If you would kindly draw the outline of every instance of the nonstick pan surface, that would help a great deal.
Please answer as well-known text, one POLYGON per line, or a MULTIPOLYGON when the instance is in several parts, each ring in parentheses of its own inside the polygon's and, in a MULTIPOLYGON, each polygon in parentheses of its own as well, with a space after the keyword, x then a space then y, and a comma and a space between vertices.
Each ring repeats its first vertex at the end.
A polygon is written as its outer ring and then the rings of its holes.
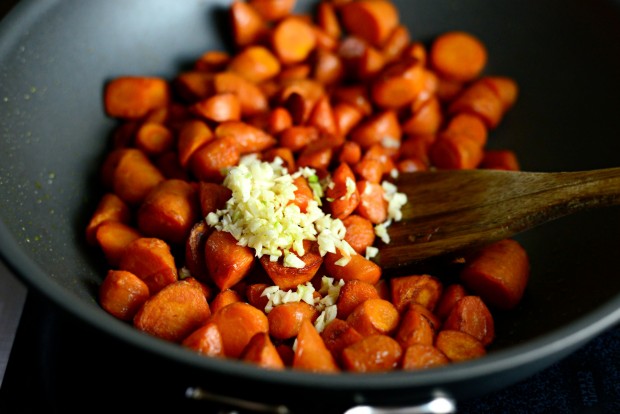
MULTIPOLYGON (((319 400, 328 399, 343 407, 357 404, 402 405, 418 403, 439 389, 458 399, 484 394, 523 379, 559 360, 620 320, 620 210, 611 208, 560 219, 517 237, 530 255, 533 271, 523 302, 514 312, 496 315, 497 343, 483 359, 418 373, 397 372, 388 374, 328 376, 291 371, 269 372, 241 363, 201 357, 180 347, 143 334, 105 313, 96 302, 96 291, 106 268, 99 254, 86 245, 82 232, 102 191, 96 178, 115 122, 104 115, 101 98, 104 82, 121 75, 152 75, 170 78, 206 50, 227 48, 225 9, 229 1, 184 0, 22 0, 0 24, 0 250, 3 259, 25 283, 64 309, 110 335, 176 365, 190 386, 199 385, 200 378, 219 378, 213 391, 250 399, 310 407, 319 400), (279 392, 265 393, 266 386, 279 392)), ((485 73, 512 76, 520 86, 520 97, 497 130, 492 131, 488 146, 515 150, 525 171, 569 171, 619 166, 620 156, 617 115, 620 105, 620 4, 616 1, 475 1, 404 0, 395 2, 413 37, 427 43, 439 33, 455 29, 471 31, 486 43, 490 57, 485 73)), ((299 0, 299 10, 308 10, 314 2, 299 0)))

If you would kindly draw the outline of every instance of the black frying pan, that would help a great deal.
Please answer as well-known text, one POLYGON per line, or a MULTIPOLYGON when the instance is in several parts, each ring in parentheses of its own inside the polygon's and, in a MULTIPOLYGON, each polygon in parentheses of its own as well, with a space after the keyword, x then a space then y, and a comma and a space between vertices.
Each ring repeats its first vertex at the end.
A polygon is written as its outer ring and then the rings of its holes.
MULTIPOLYGON (((522 304, 514 312, 496 314, 498 339, 486 358, 420 373, 402 372, 358 376, 350 374, 328 376, 291 371, 269 372, 238 362, 203 358, 178 346, 149 337, 106 314, 96 302, 96 291, 106 268, 97 252, 86 247, 82 231, 101 193, 96 177, 114 121, 104 116, 101 100, 103 83, 116 76, 129 74, 171 77, 207 49, 226 47, 224 9, 229 1, 183 0, 22 0, 0 25, 0 250, 3 259, 28 286, 49 298, 54 303, 103 332, 177 366, 181 378, 189 380, 187 386, 200 386, 201 378, 210 383, 209 391, 251 400, 310 408, 329 399, 339 408, 363 404, 399 406, 420 404, 439 390, 458 400, 481 395, 521 380, 563 358, 620 320, 620 210, 613 208, 567 217, 519 236, 531 257, 533 273, 522 304)), ((485 73, 513 76, 521 87, 520 99, 490 138, 490 147, 515 149, 524 170, 541 171, 577 170, 618 166, 620 162, 617 115, 620 108, 620 3, 612 0, 477 1, 397 0, 401 15, 414 37, 427 42, 441 32, 457 28, 473 32, 488 45, 490 60, 485 73)), ((299 0, 299 10, 308 9, 313 2, 299 0)))

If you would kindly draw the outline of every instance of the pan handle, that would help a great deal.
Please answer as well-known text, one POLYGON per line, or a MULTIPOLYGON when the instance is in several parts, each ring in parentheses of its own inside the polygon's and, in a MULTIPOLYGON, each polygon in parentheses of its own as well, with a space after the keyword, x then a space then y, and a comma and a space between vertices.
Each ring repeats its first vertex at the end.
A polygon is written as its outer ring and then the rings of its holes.
MULTIPOLYGON (((457 413, 456 403, 454 399, 444 392, 434 392, 430 401, 419 405, 403 407, 377 407, 366 405, 358 405, 347 410, 342 414, 453 414, 457 413)), ((248 412, 279 414, 294 414, 288 407, 281 405, 271 405, 249 401, 233 397, 227 397, 209 392, 199 387, 191 387, 186 390, 186 397, 191 399, 200 400, 205 400, 221 404, 230 407, 230 411, 220 411, 220 413, 238 413, 239 408, 250 411, 248 412)))

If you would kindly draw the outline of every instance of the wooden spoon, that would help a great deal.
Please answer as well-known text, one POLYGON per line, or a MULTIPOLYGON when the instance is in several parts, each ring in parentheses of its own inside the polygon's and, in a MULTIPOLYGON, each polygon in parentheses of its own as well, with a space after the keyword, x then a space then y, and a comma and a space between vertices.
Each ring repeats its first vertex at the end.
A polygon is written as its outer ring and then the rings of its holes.
POLYGON ((523 172, 492 170, 444 170, 401 174, 396 183, 399 191, 407 194, 408 202, 402 209, 403 217, 401 221, 393 223, 388 229, 391 241, 380 248, 380 253, 374 260, 384 268, 393 269, 451 253, 465 252, 514 235, 554 219, 584 210, 600 207, 620 205, 620 167, 598 170, 574 172, 523 172))

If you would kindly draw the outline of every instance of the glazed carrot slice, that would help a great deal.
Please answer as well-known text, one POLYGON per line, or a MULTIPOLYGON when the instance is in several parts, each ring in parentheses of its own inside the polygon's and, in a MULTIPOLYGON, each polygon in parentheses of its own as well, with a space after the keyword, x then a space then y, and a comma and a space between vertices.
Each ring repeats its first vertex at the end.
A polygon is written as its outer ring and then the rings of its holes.
POLYGON ((376 237, 373 224, 370 220, 357 214, 352 214, 342 220, 346 230, 345 239, 356 252, 361 255, 365 255, 367 248, 373 245, 376 237))
POLYGON ((475 359, 486 355, 486 350, 480 341, 468 334, 460 331, 450 330, 443 330, 438 333, 435 342, 435 347, 445 355, 451 362, 460 362, 475 359))
POLYGON ((343 219, 352 213, 357 207, 360 201, 360 195, 356 185, 355 175, 347 163, 342 163, 332 172, 332 178, 333 186, 330 186, 326 189, 325 194, 328 200, 329 208, 333 217, 339 219, 343 219))
POLYGON ((133 321, 136 328, 149 334, 170 341, 180 343, 189 335, 205 323, 211 314, 209 306, 201 289, 187 280, 180 280, 166 286, 148 299, 135 315, 133 321))
POLYGON ((459 135, 454 134, 450 135, 442 136, 433 143, 429 151, 429 157, 432 164, 441 169, 474 169, 478 167, 483 157, 483 148, 478 142, 466 135, 459 135))
POLYGON ((159 238, 170 243, 180 244, 184 243, 192 227, 199 217, 199 206, 196 188, 184 180, 170 179, 162 182, 152 189, 138 209, 137 214, 137 221, 138 229, 146 236, 159 238))
POLYGON ((402 361, 402 368, 405 370, 416 370, 442 366, 447 365, 450 361, 442 352, 432 345, 413 344, 405 349, 402 361))
POLYGON ((267 296, 262 295, 263 292, 269 285, 265 283, 253 283, 246 286, 245 295, 249 304, 259 309, 264 310, 267 305, 269 300, 267 296))
POLYGON ((279 20, 291 14, 296 3, 296 0, 249 0, 248 3, 256 9, 256 10, 265 20, 270 22, 279 20))
POLYGON ((277 107, 269 112, 267 122, 266 129, 268 133, 272 135, 276 135, 289 127, 291 127, 293 123, 292 117, 289 111, 282 107, 277 107))
MULTIPOLYGON (((377 184, 381 182, 384 172, 384 166, 381 160, 369 157, 364 156, 358 163, 354 165, 354 171, 358 180, 358 191, 360 191, 359 186, 359 182, 365 182, 377 184)), ((364 187, 369 189, 370 188, 364 185, 364 187)))
POLYGON ((96 242, 102 250, 108 264, 113 267, 117 267, 127 246, 132 242, 143 236, 138 230, 128 224, 115 221, 105 221, 98 226, 95 234, 96 242))
POLYGON ((231 198, 233 191, 221 184, 206 182, 203 181, 199 183, 198 190, 200 207, 202 216, 206 216, 210 213, 220 209, 224 209, 227 201, 231 198))
POLYGON ((193 173, 199 180, 219 183, 223 180, 225 168, 235 166, 238 162, 241 155, 239 151, 235 137, 231 136, 225 136, 220 138, 216 138, 210 141, 195 151, 191 159, 190 166, 193 173))
POLYGON ((306 178, 301 175, 293 180, 293 184, 298 188, 294 191, 295 199, 290 201, 299 207, 302 213, 304 213, 307 211, 308 203, 314 199, 314 195, 310 187, 306 178))
POLYGON ((241 103, 237 95, 229 92, 216 94, 193 104, 191 110, 196 114, 208 120, 216 122, 237 121, 241 119, 241 103))
POLYGON ((294 16, 289 16, 280 21, 273 29, 271 35, 271 45, 276 55, 283 64, 289 64, 298 63, 306 59, 314 49, 316 45, 316 35, 311 25, 301 18, 294 16))
POLYGON ((488 130, 484 122, 478 116, 468 113, 458 113, 450 118, 447 124, 441 133, 442 137, 453 135, 460 136, 465 135, 476 142, 481 146, 486 145, 488 136, 488 130))
POLYGON ((425 88, 426 76, 424 67, 418 63, 415 59, 411 59, 399 61, 385 68, 375 80, 372 84, 371 91, 371 97, 374 103, 383 108, 391 108, 396 109, 401 108, 413 102, 425 88))
POLYGON ((353 328, 344 320, 336 318, 329 323, 320 334, 327 348, 337 362, 341 362, 341 354, 343 349, 364 338, 362 335, 353 328))
POLYGON ((143 280, 147 284, 152 295, 158 292, 166 286, 177 281, 178 275, 174 257, 171 252, 170 247, 165 241, 155 238, 141 237, 128 244, 120 258, 119 269, 131 272, 143 280))
POLYGON ((389 301, 378 298, 371 298, 360 303, 347 317, 346 322, 362 335, 367 336, 379 334, 391 335, 397 328, 400 321, 400 317, 397 308, 389 301))
POLYGON ((165 79, 153 77, 144 77, 122 76, 114 79, 106 84, 104 95, 104 104, 106 113, 111 117, 127 119, 137 119, 145 116, 152 110, 166 106, 170 100, 170 94, 168 84, 165 79))
POLYGON ((177 149, 180 164, 185 168, 187 167, 194 152, 209 141, 213 139, 213 133, 207 124, 202 120, 193 119, 188 121, 182 125, 178 134, 177 149))
POLYGON ((240 48, 252 44, 258 43, 266 34, 268 30, 266 22, 256 8, 252 5, 244 1, 235 0, 229 7, 230 19, 232 30, 233 39, 236 46, 240 48))
POLYGON ((290 148, 280 147, 272 148, 266 150, 263 154, 264 160, 269 162, 273 162, 276 158, 280 158, 284 163, 284 165, 289 173, 293 172, 297 170, 295 158, 293 153, 290 148))
POLYGON ((185 267, 189 272, 191 276, 203 283, 211 283, 211 280, 208 274, 204 254, 204 248, 207 238, 212 230, 212 228, 208 226, 204 220, 201 220, 194 224, 186 241, 185 246, 184 259, 185 257, 185 267))
POLYGON ((161 124, 153 122, 146 122, 139 127, 136 133, 135 142, 136 147, 140 149, 150 156, 158 155, 170 150, 174 144, 174 137, 171 130, 167 127, 161 124))
POLYGON ((296 341, 296 347, 292 366, 297 369, 314 372, 329 373, 339 372, 340 370, 334 358, 331 353, 327 348, 323 340, 318 332, 310 321, 306 319, 302 323, 296 341))
POLYGON ((267 333, 269 328, 267 317, 262 311, 245 302, 234 302, 222 308, 217 312, 212 314, 210 321, 216 325, 221 334, 225 355, 230 358, 239 358, 254 335, 258 333, 267 333))
POLYGON ((382 186, 376 182, 372 182, 367 180, 357 181, 357 188, 360 195, 360 201, 355 211, 361 216, 367 219, 374 224, 378 224, 386 221, 387 217, 388 202, 384 199, 385 192, 382 186))
POLYGON ((216 312, 223 307, 235 302, 242 302, 243 300, 242 296, 235 290, 228 288, 218 292, 213 299, 209 303, 212 313, 216 312))
POLYGON ((220 94, 227 93, 231 93, 236 94, 240 102, 242 117, 251 116, 262 113, 268 110, 269 104, 267 98, 263 92, 258 86, 241 76, 231 71, 218 72, 213 77, 213 81, 214 93, 220 94))
POLYGON ((259 261, 265 271, 271 280, 283 290, 294 289, 300 284, 304 284, 313 278, 321 266, 323 259, 319 253, 317 243, 304 240, 304 246, 305 254, 299 257, 304 263, 304 267, 298 268, 284 266, 282 257, 275 261, 271 261, 268 255, 263 255, 259 261))
POLYGON ((326 34, 334 39, 340 39, 342 34, 342 30, 339 18, 336 9, 333 4, 326 2, 321 2, 317 5, 316 14, 316 20, 317 24, 322 30, 326 34))
POLYGON ((488 346, 493 340, 495 336, 494 320, 489 310, 479 296, 467 295, 459 300, 453 307, 450 313, 443 324, 442 329, 455 330, 467 333, 479 340, 483 346, 488 346))
POLYGON ((432 44, 429 57, 432 67, 442 76, 449 79, 465 82, 470 81, 477 77, 481 72, 485 66, 487 61, 487 53, 486 48, 482 42, 476 37, 470 33, 459 31, 452 31, 439 35, 432 44))
POLYGON ((377 283, 381 276, 382 272, 380 267, 375 263, 361 255, 357 254, 351 256, 349 262, 344 266, 335 263, 343 257, 340 253, 327 253, 324 257, 324 261, 326 272, 332 277, 346 281, 351 280, 361 280, 373 284, 377 283))
POLYGON ((342 350, 342 364, 347 371, 356 372, 385 372, 394 370, 400 366, 401 359, 403 354, 402 349, 398 342, 388 335, 377 334, 365 337, 342 350))
MULTIPOLYGON (((338 102, 333 107, 333 113, 339 134, 346 137, 352 129, 362 120, 363 114, 356 106, 343 102, 338 102)), ((356 163, 353 161, 340 160, 343 162, 347 162, 351 165, 356 163)), ((360 145, 351 141, 346 141, 353 144, 360 145)))
POLYGON ((101 197, 93 214, 92 215, 86 228, 86 239, 89 244, 94 245, 97 243, 96 235, 97 229, 102 222, 109 221, 115 221, 127 224, 131 217, 131 212, 128 205, 119 197, 115 194, 111 193, 106 193, 101 197))
POLYGON ((114 316, 122 320, 131 321, 139 309, 146 301, 150 297, 148 286, 139 278, 130 272, 119 270, 109 270, 99 288, 99 302, 103 309, 114 316))
POLYGON ((314 126, 297 126, 293 125, 283 130, 279 135, 279 144, 283 147, 287 148, 294 152, 298 152, 300 151, 309 144, 319 138, 319 130, 314 126))
POLYGON ((283 369, 285 366, 283 361, 275 346, 267 333, 259 332, 254 335, 250 340, 240 357, 244 361, 253 363, 263 368, 270 369, 283 369))
POLYGON ((236 121, 232 120, 230 121, 221 123, 216 127, 214 131, 216 138, 233 137, 235 142, 235 145, 238 149, 240 154, 244 154, 263 151, 275 145, 276 139, 262 130, 242 121, 236 121))
POLYGON ((241 246, 237 244, 237 240, 229 233, 225 231, 215 230, 209 236, 205 245, 205 255, 206 265, 213 282, 222 290, 228 289, 240 281, 247 275, 254 263, 254 253, 252 249, 246 246, 241 246))
POLYGON ((392 110, 386 110, 371 116, 360 123, 350 134, 350 139, 359 144, 364 150, 375 144, 381 144, 384 139, 389 139, 399 143, 402 135, 402 130, 396 112, 392 110))
POLYGON ((231 55, 227 52, 219 50, 208 50, 198 57, 194 63, 194 68, 199 71, 208 72, 215 72, 220 71, 225 69, 231 59, 231 55))
POLYGON ((520 301, 525 291, 529 277, 530 265, 527 253, 517 241, 511 239, 507 239, 492 244, 481 249, 474 258, 470 260, 462 271, 460 277, 467 288, 479 295, 490 305, 502 309, 510 309, 515 307, 520 301))
POLYGON ((141 150, 133 148, 127 148, 112 151, 104 162, 103 170, 104 180, 110 182, 114 193, 131 206, 141 203, 150 191, 155 186, 165 179, 162 173, 157 169, 153 163, 141 150))
POLYGON ((207 323, 195 330, 182 341, 182 345, 186 347, 194 350, 202 355, 213 357, 224 357, 223 343, 221 334, 216 324, 212 322, 207 322, 207 323))
MULTIPOLYGON (((387 62, 391 62, 403 56, 408 47, 411 43, 411 37, 408 28, 402 24, 398 24, 387 38, 382 46, 381 50, 387 62)), ((425 63, 423 60, 417 59, 420 64, 424 65, 425 63)))
POLYGON ((328 95, 324 95, 315 103, 314 107, 310 113, 307 121, 308 125, 314 126, 321 132, 334 135, 338 133, 338 128, 331 103, 328 95))
POLYGON ((330 165, 331 165, 335 150, 338 147, 344 142, 344 138, 338 135, 334 135, 322 134, 318 139, 308 144, 300 153, 298 157, 297 164, 300 167, 309 167, 315 169, 320 174, 325 175, 330 165))
POLYGON ((399 16, 398 11, 392 2, 387 0, 358 0, 346 3, 340 8, 341 21, 345 29, 349 32, 364 39, 375 46, 382 46, 383 44, 399 23, 399 16))
POLYGON ((428 319, 413 308, 409 308, 404 314, 394 337, 403 349, 415 344, 433 345, 434 341, 434 331, 428 319))
POLYGON ((455 304, 462 298, 467 295, 467 291, 465 289, 461 284, 457 283, 453 283, 445 287, 443 291, 442 295, 436 307, 435 313, 439 319, 444 320, 447 318, 455 304))
POLYGON ((467 112, 477 115, 484 121, 488 128, 493 129, 500 123, 504 113, 504 104, 499 96, 487 82, 477 81, 467 86, 448 106, 448 114, 452 115, 463 112, 467 112))
POLYGON ((338 314, 337 312, 337 316, 339 319, 346 320, 347 318, 359 304, 369 299, 376 299, 380 298, 376 288, 373 284, 358 280, 349 280, 341 287, 338 298, 336 302, 338 314))
POLYGON ((269 323, 269 333, 273 338, 280 339, 287 339, 295 337, 298 333, 304 320, 308 320, 313 323, 319 315, 318 311, 311 305, 305 302, 291 302, 275 306, 267 315, 269 323))
POLYGON ((511 107, 512 107, 517 99, 518 93, 518 86, 514 79, 502 76, 485 76, 480 81, 486 84, 496 93, 503 105, 504 112, 511 107))
POLYGON ((402 125, 402 129, 404 133, 412 135, 431 135, 436 133, 442 125, 444 116, 442 111, 441 104, 437 98, 434 96, 425 101, 419 108, 412 112, 411 117, 404 121, 402 125))
POLYGON ((280 72, 281 66, 279 61, 270 50, 263 46, 250 46, 246 48, 239 53, 232 57, 228 65, 228 69, 240 75, 251 82, 260 83, 268 80, 276 76, 280 72))
POLYGON ((403 312, 410 302, 415 302, 425 307, 431 311, 433 311, 442 294, 443 288, 441 281, 437 278, 426 274, 418 275, 401 276, 390 279, 391 295, 392 301, 399 312, 403 312))

